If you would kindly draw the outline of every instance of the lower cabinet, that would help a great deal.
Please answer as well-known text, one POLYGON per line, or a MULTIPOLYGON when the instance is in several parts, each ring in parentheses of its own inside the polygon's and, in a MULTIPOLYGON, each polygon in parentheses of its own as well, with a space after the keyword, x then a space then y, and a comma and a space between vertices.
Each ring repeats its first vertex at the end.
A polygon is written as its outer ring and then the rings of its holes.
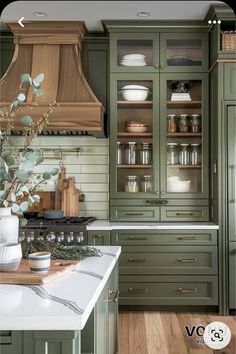
POLYGON ((119 261, 119 275, 120 305, 218 305, 218 251, 217 230, 118 230, 112 232, 111 241, 113 245, 122 245, 122 252, 119 261))
POLYGON ((21 354, 23 353, 22 332, 20 331, 0 331, 0 353, 3 354, 21 354))

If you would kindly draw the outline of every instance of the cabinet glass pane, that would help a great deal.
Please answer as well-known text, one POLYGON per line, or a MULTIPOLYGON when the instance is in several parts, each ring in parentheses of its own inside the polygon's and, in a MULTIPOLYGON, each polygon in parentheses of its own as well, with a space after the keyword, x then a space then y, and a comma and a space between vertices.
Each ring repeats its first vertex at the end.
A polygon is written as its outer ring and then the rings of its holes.
POLYGON ((153 106, 152 97, 153 85, 152 81, 146 80, 119 80, 117 84, 117 137, 116 144, 117 152, 116 156, 117 174, 117 192, 126 192, 131 194, 138 193, 151 193, 153 190, 153 106))
POLYGON ((168 80, 167 85, 167 106, 166 129, 167 138, 166 141, 166 189, 167 193, 201 193, 202 189, 202 130, 204 117, 202 117, 202 83, 200 80, 182 81, 168 80))
POLYGON ((202 66, 202 40, 198 39, 167 39, 166 51, 167 65, 170 66, 202 66))
POLYGON ((135 40, 131 39, 123 40, 117 40, 117 65, 120 66, 128 67, 141 66, 139 67, 152 66, 153 64, 153 40, 135 40))

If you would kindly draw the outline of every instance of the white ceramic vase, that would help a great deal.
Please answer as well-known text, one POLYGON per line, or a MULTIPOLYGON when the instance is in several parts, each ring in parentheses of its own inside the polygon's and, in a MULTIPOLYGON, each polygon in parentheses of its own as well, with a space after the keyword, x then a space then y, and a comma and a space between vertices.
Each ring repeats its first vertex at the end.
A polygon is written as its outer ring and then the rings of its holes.
POLYGON ((0 208, 0 244, 5 243, 16 243, 18 242, 19 224, 19 220, 17 216, 11 214, 11 208, 7 208, 4 207, 0 208))

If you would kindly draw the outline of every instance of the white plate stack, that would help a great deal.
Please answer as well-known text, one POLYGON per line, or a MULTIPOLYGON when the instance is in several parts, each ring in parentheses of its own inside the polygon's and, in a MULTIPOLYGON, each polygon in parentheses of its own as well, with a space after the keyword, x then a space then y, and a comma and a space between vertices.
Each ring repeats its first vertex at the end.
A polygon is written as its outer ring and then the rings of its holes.
POLYGON ((191 98, 189 93, 172 93, 171 97, 171 101, 191 101, 191 98))
POLYGON ((121 61, 121 65, 128 66, 146 66, 147 64, 145 57, 145 55, 141 54, 128 54, 123 56, 121 61))

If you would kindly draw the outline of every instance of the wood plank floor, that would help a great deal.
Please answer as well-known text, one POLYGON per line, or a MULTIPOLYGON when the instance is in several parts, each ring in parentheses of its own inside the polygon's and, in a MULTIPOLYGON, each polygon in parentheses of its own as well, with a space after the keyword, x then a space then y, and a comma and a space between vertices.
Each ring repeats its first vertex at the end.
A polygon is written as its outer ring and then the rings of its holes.
POLYGON ((236 317, 230 316, 220 316, 212 314, 181 313, 159 312, 131 312, 120 312, 119 317, 119 354, 236 354, 236 317), (209 323, 215 321, 219 321, 228 325, 231 330, 232 337, 228 346, 221 350, 212 350, 204 344, 196 342, 203 338, 195 334, 191 337, 188 336, 186 331, 185 326, 201 326, 206 327, 209 323))

